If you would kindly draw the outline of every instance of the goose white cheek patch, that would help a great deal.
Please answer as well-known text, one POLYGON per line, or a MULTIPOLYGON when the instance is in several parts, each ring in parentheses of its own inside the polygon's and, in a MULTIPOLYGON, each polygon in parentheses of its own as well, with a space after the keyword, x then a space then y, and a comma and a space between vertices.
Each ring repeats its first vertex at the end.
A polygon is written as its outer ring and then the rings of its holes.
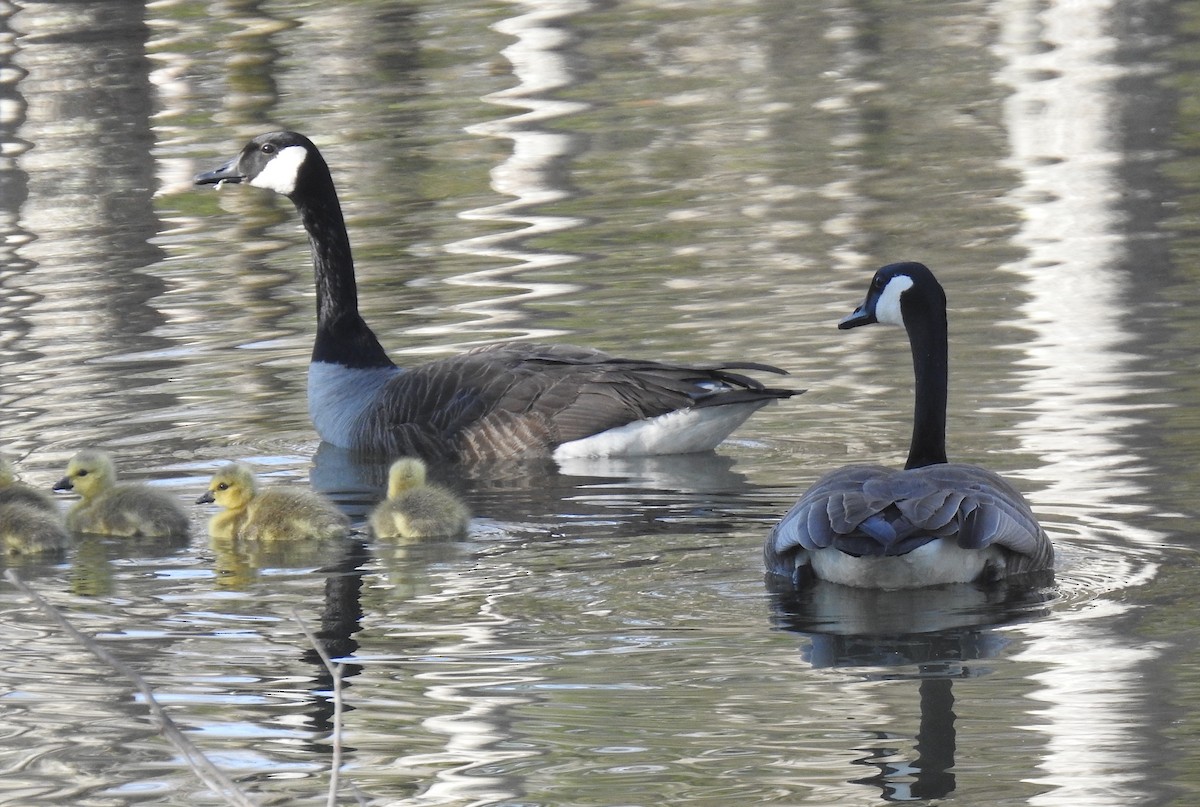
POLYGON ((271 190, 285 196, 290 194, 294 191, 299 171, 307 156, 307 150, 301 146, 290 146, 281 150, 275 157, 270 160, 262 171, 250 181, 250 185, 271 190))
POLYGON ((903 293, 913 286, 913 279, 906 275, 896 275, 887 284, 881 293, 875 307, 875 313, 877 322, 902 326, 904 325, 900 301, 903 293))

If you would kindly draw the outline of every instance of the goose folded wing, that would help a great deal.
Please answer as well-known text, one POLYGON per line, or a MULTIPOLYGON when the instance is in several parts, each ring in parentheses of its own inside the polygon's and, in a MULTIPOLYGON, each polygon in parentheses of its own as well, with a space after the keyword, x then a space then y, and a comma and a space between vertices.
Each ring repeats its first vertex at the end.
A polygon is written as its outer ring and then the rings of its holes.
POLYGON ((1030 507, 1020 492, 1000 475, 978 466, 950 463, 920 469, 933 486, 945 489, 953 489, 964 497, 958 508, 958 544, 964 548, 979 549, 995 545, 1021 555, 1040 558, 1047 550, 1049 542, 1030 507))
POLYGON ((854 532, 862 522, 880 512, 862 492, 865 483, 878 475, 889 473, 885 468, 862 465, 840 468, 818 479, 795 504, 773 530, 767 542, 768 554, 781 556, 801 550, 813 551, 833 546, 840 536, 854 532))
POLYGON ((1042 558, 1047 552, 1050 544, 1044 532, 1023 501, 1015 501, 1007 497, 979 494, 974 497, 971 508, 965 508, 958 539, 959 545, 965 548, 981 548, 997 544, 1014 553, 1032 558, 1042 558))
POLYGON ((814 484, 777 526, 768 543, 774 554, 833 547, 853 555, 901 555, 938 538, 955 537, 963 548, 982 548, 995 544, 1016 553, 1034 555, 1041 552, 1045 542, 1036 521, 1018 492, 996 475, 973 466, 942 465, 910 470, 893 471, 873 466, 851 466, 833 471, 814 484))
MULTIPOLYGON (((759 401, 794 394, 789 390, 771 390, 744 376, 719 370, 615 358, 601 351, 568 345, 546 345, 516 342, 490 345, 401 372, 389 383, 382 400, 370 417, 369 429, 375 439, 386 435, 395 452, 410 450, 429 457, 458 455, 483 459, 543 452, 546 447, 581 439, 624 424, 702 403, 722 390, 745 391, 759 401)), ((775 369, 768 366, 745 363, 737 369, 775 369)))
POLYGON ((422 365, 401 372, 389 382, 376 406, 370 411, 365 427, 364 444, 385 447, 386 454, 414 454, 428 458, 454 459, 464 455, 463 446, 472 446, 477 456, 514 456, 523 448, 551 445, 554 430, 545 410, 568 405, 569 399, 553 375, 522 372, 519 357, 500 350, 488 356, 477 350, 422 365))

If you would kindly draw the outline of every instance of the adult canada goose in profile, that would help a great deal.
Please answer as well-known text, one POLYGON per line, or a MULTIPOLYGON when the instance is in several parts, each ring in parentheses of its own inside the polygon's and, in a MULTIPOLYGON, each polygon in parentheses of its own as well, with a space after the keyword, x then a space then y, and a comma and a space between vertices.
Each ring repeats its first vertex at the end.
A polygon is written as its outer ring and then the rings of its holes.
POLYGON ((389 468, 387 498, 371 512, 370 525, 375 535, 382 538, 420 539, 460 535, 466 532, 470 518, 468 508, 449 490, 426 481, 427 471, 425 464, 419 458, 407 457, 395 461, 389 468))
POLYGON ((73 490, 82 497, 66 514, 66 526, 73 532, 129 537, 182 538, 188 534, 189 520, 180 503, 166 493, 141 483, 118 483, 115 467, 110 456, 101 450, 87 449, 78 453, 69 461, 65 476, 54 485, 53 490, 73 490))
POLYGON ((330 502, 319 494, 299 488, 278 486, 259 490, 255 475, 246 463, 234 462, 221 467, 213 476, 207 491, 197 499, 197 504, 214 502, 225 509, 209 519, 209 534, 215 538, 234 538, 265 542, 332 539, 348 533, 349 519, 330 502))
POLYGON ((945 449, 948 361, 946 293, 928 268, 915 262, 889 264, 876 272, 863 303, 837 327, 847 329, 878 322, 904 326, 909 336, 916 379, 914 425, 908 461, 902 471, 858 464, 834 470, 815 482, 769 535, 763 552, 768 573, 790 578, 795 585, 809 577, 865 588, 896 589, 959 582, 985 581, 1053 568, 1053 546, 1023 496, 998 474, 975 466, 948 462, 945 449))
POLYGON ((502 342, 402 370, 391 361, 359 313, 353 260, 340 203, 326 162, 311 140, 295 132, 272 132, 255 137, 234 160, 194 178, 197 184, 246 183, 290 197, 309 237, 315 272, 317 331, 308 374, 308 406, 316 430, 327 443, 372 455, 419 456, 429 460, 473 462, 529 456, 638 456, 711 450, 761 406, 801 391, 768 387, 736 371, 749 370, 783 373, 778 368, 747 362, 686 365, 614 357, 600 351, 576 346, 502 342))

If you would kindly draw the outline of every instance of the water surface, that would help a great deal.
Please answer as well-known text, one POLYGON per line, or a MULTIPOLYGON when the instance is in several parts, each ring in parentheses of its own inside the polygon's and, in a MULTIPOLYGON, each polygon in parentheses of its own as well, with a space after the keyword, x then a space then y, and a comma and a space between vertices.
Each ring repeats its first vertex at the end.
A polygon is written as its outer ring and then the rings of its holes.
MULTIPOLYGON (((11 4, 0 13, 0 441, 28 481, 49 487, 76 449, 97 444, 116 454, 123 472, 193 502, 221 461, 241 458, 271 480, 310 484, 333 495, 357 522, 380 494, 383 471, 319 443, 306 417, 304 375, 314 324, 308 246, 288 202, 248 188, 194 189, 189 181, 264 130, 295 127, 316 140, 333 167, 353 236, 364 314, 399 362, 416 362, 500 338, 554 339, 665 359, 747 359, 785 366, 807 394, 759 413, 714 455, 646 460, 516 464, 442 477, 463 491, 477 517, 468 541, 409 547, 381 546, 363 532, 344 544, 254 555, 208 541, 200 506, 189 541, 173 546, 81 540, 66 556, 12 564, 85 632, 138 669, 191 738, 254 797, 299 803, 323 798, 331 757, 332 683, 291 615, 295 609, 346 663, 345 772, 372 805, 878 804, 880 800, 1045 805, 1191 804, 1197 799, 1195 565, 1192 552, 1200 410, 1194 358, 1198 349, 1194 13, 1191 4, 1099 2, 804 3, 378 2, 125 2, 11 4), (850 461, 900 463, 908 440, 912 378, 903 335, 884 328, 837 332, 880 263, 922 259, 943 279, 952 307, 950 454, 1009 475, 1025 490, 1059 549, 1055 585, 1031 591, 870 594, 824 589, 783 597, 763 585, 760 546, 771 526, 817 474, 850 461)), ((0 588, 1 804, 217 804, 158 732, 133 687, 75 644, 13 587, 0 588)))

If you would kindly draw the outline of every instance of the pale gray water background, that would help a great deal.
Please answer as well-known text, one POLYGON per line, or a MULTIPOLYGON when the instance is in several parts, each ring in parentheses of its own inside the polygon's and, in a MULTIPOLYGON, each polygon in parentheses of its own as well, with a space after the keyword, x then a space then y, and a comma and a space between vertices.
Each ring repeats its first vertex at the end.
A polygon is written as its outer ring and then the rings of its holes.
MULTIPOLYGON (((289 202, 249 188, 193 189, 189 177, 233 155, 250 135, 285 126, 310 134, 332 163, 353 235, 364 313, 396 357, 414 362, 501 337, 555 338, 645 357, 751 359, 785 366, 808 394, 760 413, 714 456, 490 470, 456 483, 479 516, 468 542, 401 549, 359 539, 290 556, 244 557, 208 543, 201 506, 185 546, 80 543, 65 558, 18 564, 18 571, 75 622, 142 673, 189 736, 251 793, 275 803, 322 803, 330 759, 330 684, 290 615, 296 607, 348 662, 345 772, 372 805, 874 805, 886 799, 985 805, 1191 805, 1200 801, 1200 573, 1194 553, 1200 468, 1200 139, 1200 2, 617 2, 113 2, 0 4, 0 449, 18 459, 25 480, 49 487, 79 447, 105 446, 125 471, 192 502, 220 461, 243 458, 276 480, 316 483, 360 519, 379 492, 380 472, 318 445, 303 402, 314 307, 308 249, 289 202), (762 582, 760 542, 799 491, 825 470, 853 460, 903 462, 911 412, 911 370, 903 334, 882 328, 837 332, 878 264, 923 259, 941 276, 951 300, 951 456, 1011 474, 1028 494, 1060 550, 1057 583, 1042 603, 820 595, 806 606, 775 601, 762 582)), ((157 731, 133 691, 5 583, 0 590, 0 805, 216 804, 157 731)))

